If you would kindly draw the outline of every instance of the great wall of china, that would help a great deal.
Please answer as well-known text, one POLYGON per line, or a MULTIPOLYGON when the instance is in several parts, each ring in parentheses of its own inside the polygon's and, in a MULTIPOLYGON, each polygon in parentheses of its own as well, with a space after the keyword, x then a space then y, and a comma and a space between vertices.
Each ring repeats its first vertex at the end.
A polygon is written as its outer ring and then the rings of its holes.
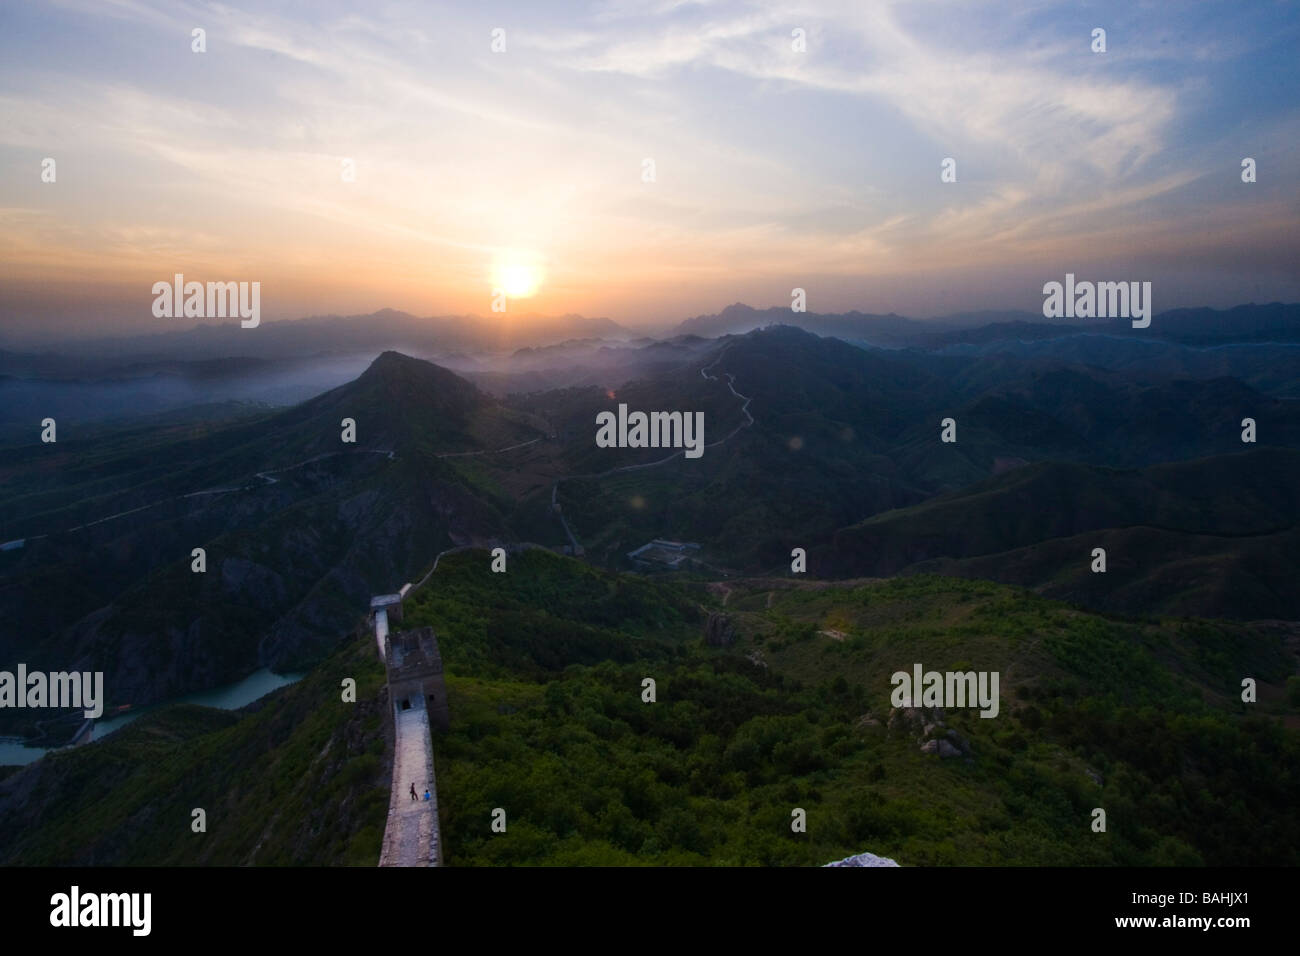
MULTIPOLYGON (((397 593, 372 597, 370 612, 379 656, 385 665, 394 724, 394 755, 389 809, 379 866, 439 866, 442 862, 435 769, 432 748, 432 725, 446 729, 449 720, 442 664, 436 636, 431 626, 409 631, 389 631, 402 620, 402 603, 409 594, 427 584, 443 556, 470 550, 473 546, 461 546, 438 553, 429 571, 415 584, 406 583, 397 593)), ((564 517, 556 498, 562 478, 552 485, 551 508, 563 526, 572 556, 582 556, 583 550, 564 517)), ((707 448, 721 444, 755 422, 748 409, 751 399, 734 390, 734 376, 727 373, 729 391, 743 402, 740 409, 747 419, 707 448)), ((613 468, 588 478, 658 466, 681 455, 680 451, 656 461, 613 468)), ((711 363, 699 370, 704 379, 718 380, 707 372, 725 357, 726 348, 711 363)), ((552 549, 528 542, 510 546, 506 550, 552 549)), ((537 439, 497 451, 531 445, 537 439)))

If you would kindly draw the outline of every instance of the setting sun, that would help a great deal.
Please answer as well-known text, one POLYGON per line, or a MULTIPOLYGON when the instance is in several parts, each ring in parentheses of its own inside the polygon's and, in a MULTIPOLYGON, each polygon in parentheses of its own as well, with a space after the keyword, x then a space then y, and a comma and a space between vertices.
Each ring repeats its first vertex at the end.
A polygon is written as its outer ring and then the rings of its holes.
POLYGON ((511 298, 524 298, 532 296, 537 292, 541 282, 541 271, 538 265, 519 259, 512 259, 498 261, 493 270, 493 285, 511 298))

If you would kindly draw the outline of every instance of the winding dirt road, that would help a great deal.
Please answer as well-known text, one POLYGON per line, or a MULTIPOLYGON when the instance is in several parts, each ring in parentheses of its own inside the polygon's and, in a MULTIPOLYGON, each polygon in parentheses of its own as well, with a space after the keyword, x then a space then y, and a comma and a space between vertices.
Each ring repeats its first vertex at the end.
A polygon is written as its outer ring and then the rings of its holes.
MULTIPOLYGON (((558 487, 562 482, 578 478, 592 478, 597 479, 620 473, 634 471, 659 466, 685 454, 685 449, 681 449, 661 459, 645 463, 615 467, 599 473, 565 476, 556 480, 552 490, 552 509, 559 519, 570 542, 574 555, 581 553, 581 546, 574 535, 557 502, 558 487)), ((741 411, 747 419, 722 438, 714 442, 705 444, 703 448, 713 448, 729 440, 741 430, 755 424, 755 420, 748 409, 752 398, 738 392, 734 387, 734 374, 724 373, 727 378, 727 386, 735 397, 742 400, 741 411)), ((717 376, 708 374, 708 370, 713 368, 723 359, 730 348, 728 344, 712 362, 700 369, 702 377, 711 381, 718 381, 717 376)))

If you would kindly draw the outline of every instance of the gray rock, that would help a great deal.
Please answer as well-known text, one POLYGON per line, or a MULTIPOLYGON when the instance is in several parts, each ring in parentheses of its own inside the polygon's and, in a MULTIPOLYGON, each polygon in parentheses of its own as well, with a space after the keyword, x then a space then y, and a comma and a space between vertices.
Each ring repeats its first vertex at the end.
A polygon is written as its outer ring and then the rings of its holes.
POLYGON ((942 758, 947 758, 961 756, 961 751, 945 738, 930 742, 937 743, 938 755, 942 758))
POLYGON ((898 863, 892 859, 878 856, 869 852, 865 852, 823 865, 827 867, 899 867, 898 863))

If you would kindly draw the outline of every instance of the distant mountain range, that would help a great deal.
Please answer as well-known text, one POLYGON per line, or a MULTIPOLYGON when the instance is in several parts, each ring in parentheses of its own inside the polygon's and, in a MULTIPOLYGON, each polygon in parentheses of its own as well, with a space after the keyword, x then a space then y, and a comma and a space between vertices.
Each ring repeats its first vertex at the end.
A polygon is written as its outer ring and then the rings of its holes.
MULTIPOLYGON (((295 320, 264 321, 256 330, 242 329, 237 322, 203 322, 193 327, 155 334, 71 340, 52 347, 21 349, 8 363, 21 359, 36 369, 56 358, 90 361, 89 368, 122 359, 186 361, 238 357, 272 360, 393 348, 419 354, 445 353, 457 349, 495 352, 552 346, 587 339, 648 344, 649 338, 607 318, 590 318, 578 315, 546 316, 533 313, 421 317, 388 308, 370 314, 314 316, 295 320)), ((1156 313, 1149 329, 1133 329, 1127 319, 1048 321, 1041 314, 1011 310, 958 313, 929 320, 893 314, 792 312, 788 307, 755 308, 737 302, 717 313, 699 315, 665 327, 660 339, 687 336, 710 338, 744 333, 775 324, 795 326, 816 334, 885 347, 939 348, 997 341, 1050 339, 1084 332, 1120 335, 1142 341, 1157 339, 1199 347, 1241 342, 1300 342, 1300 304, 1245 304, 1227 310, 1177 309, 1156 313)))
POLYGON ((1205 308, 1169 310, 1155 314, 1148 329, 1133 329, 1129 319, 1046 321, 1040 313, 1013 311, 981 311, 920 320, 893 314, 872 314, 855 311, 837 314, 795 313, 785 306, 759 310, 738 302, 715 314, 702 315, 682 321, 671 332, 709 337, 743 333, 775 324, 794 326, 821 335, 887 347, 941 348, 948 345, 978 343, 1008 339, 1016 340, 1054 338, 1084 332, 1130 336, 1138 340, 1161 339, 1192 346, 1218 345, 1235 342, 1300 342, 1300 304, 1245 304, 1224 311, 1205 308))
MULTIPOLYGON (((941 319, 922 321, 891 313, 883 315, 869 314, 856 311, 840 314, 796 313, 785 307, 773 307, 761 310, 736 302, 715 314, 701 315, 682 321, 672 329, 672 333, 715 337, 745 333, 772 325, 794 326, 819 335, 855 340, 870 341, 874 344, 895 344, 913 341, 924 333, 956 327, 954 323, 941 319)), ((987 319, 1012 321, 1016 318, 1031 318, 1028 314, 1014 313, 987 319)))
MULTIPOLYGON (((917 350, 866 350, 789 327, 775 327, 720 341, 716 371, 732 375, 756 422, 694 463, 678 459, 658 468, 563 484, 559 500, 590 556, 616 565, 629 542, 664 537, 700 542, 719 566, 747 571, 787 569, 793 546, 808 550, 810 572, 825 577, 896 573, 921 560, 992 554, 1088 528, 1121 528, 1153 519, 1152 501, 1171 503, 1173 491, 1149 490, 1142 507, 1085 522, 1080 488, 1110 496, 1113 471, 1208 459, 1190 480, 1210 496, 1202 505, 1227 516, 1240 513, 1229 505, 1254 478, 1288 473, 1277 454, 1300 447, 1300 404, 1266 395, 1234 378, 1143 378, 1102 368, 1001 356, 964 357, 917 350), (955 538, 927 538, 910 522, 898 534, 899 541, 932 549, 909 555, 878 554, 878 538, 849 531, 884 514, 924 514, 952 499, 955 512, 974 523, 979 550, 958 549, 955 538), (994 496, 982 483, 999 481, 1015 487, 1029 468, 1056 468, 1032 500, 994 496), (1241 443, 1241 420, 1254 417, 1263 447, 1241 443), (1025 528, 1027 537, 1012 540, 995 533, 1009 521, 1025 528), (940 421, 956 421, 957 442, 940 442, 940 421)), ((688 376, 639 383, 618 393, 637 407, 703 407, 721 397, 724 406, 705 415, 718 438, 736 426, 738 401, 716 383, 688 376)), ((1161 604, 1188 613, 1229 614, 1227 605, 1210 588, 1161 604)), ((1288 510, 1265 530, 1246 525, 1207 532, 1196 523, 1170 524, 1169 529, 1195 534, 1259 534, 1283 531, 1295 517, 1288 510)), ((603 397, 595 394, 567 417, 559 410, 553 416, 579 435, 603 397)), ((1284 595, 1258 606, 1270 616, 1300 616, 1300 601, 1284 595)), ((635 459, 586 448, 582 472, 635 459)), ((1166 562, 1159 550, 1148 549, 1138 563, 1147 571, 1166 562)), ((1249 601, 1233 602, 1232 615, 1248 614, 1249 601)), ((1139 612, 1143 604, 1132 599, 1121 609, 1139 612)))
POLYGON ((315 316, 296 320, 264 321, 255 329, 243 329, 236 321, 206 322, 181 330, 143 335, 78 340, 60 344, 57 351, 67 356, 110 358, 129 356, 192 360, 204 358, 247 356, 262 359, 278 359, 394 348, 418 352, 454 349, 508 350, 528 346, 542 346, 582 338, 630 339, 636 334, 609 319, 573 315, 545 316, 524 312, 457 316, 421 317, 389 308, 368 314, 315 316))

